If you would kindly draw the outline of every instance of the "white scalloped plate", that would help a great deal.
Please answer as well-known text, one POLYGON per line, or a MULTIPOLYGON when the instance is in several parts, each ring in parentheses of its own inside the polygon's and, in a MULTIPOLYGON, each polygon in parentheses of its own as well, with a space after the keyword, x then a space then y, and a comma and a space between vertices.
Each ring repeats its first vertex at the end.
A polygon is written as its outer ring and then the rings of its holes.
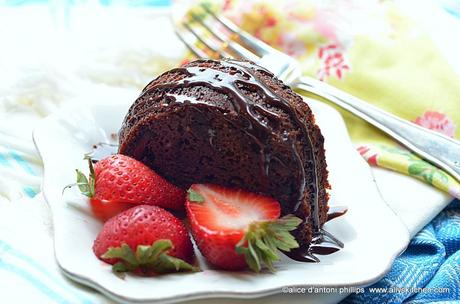
POLYGON ((103 225, 77 206, 86 204, 82 197, 64 198, 61 193, 64 186, 73 183, 75 178, 75 168, 85 169, 86 163, 82 160, 83 154, 91 151, 92 144, 110 141, 112 134, 117 133, 129 105, 125 103, 94 103, 87 109, 80 106, 70 107, 45 119, 34 131, 34 141, 43 161, 45 170, 43 192, 53 214, 56 259, 63 272, 72 279, 98 290, 116 301, 142 303, 171 303, 194 299, 215 298, 254 298, 282 292, 282 286, 313 286, 324 287, 365 286, 377 281, 388 272, 394 260, 406 247, 409 242, 409 235, 405 227, 394 213, 382 200, 368 166, 355 150, 350 142, 343 120, 335 110, 323 104, 308 100, 325 138, 326 153, 332 188, 330 205, 345 205, 349 207, 348 214, 326 223, 325 228, 345 243, 345 249, 328 256, 320 256, 321 262, 316 264, 296 262, 285 257, 277 264, 277 273, 228 272, 210 269, 197 252, 202 272, 187 274, 172 274, 149 278, 127 275, 123 280, 113 274, 110 267, 97 259, 91 250, 93 241, 103 225))

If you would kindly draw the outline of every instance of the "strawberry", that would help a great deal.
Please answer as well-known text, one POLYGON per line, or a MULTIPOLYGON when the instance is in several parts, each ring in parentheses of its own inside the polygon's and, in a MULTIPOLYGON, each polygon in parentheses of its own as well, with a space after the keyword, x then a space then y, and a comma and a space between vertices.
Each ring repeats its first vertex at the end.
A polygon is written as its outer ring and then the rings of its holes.
POLYGON ((90 205, 93 215, 97 218, 104 222, 119 213, 127 209, 131 208, 134 204, 128 203, 107 201, 94 198, 90 198, 90 205))
POLYGON ((90 170, 89 180, 81 171, 77 170, 77 184, 81 192, 85 195, 91 198, 91 205, 95 215, 100 214, 99 218, 103 219, 120 212, 131 204, 141 204, 156 205, 165 208, 177 210, 182 210, 184 205, 185 197, 184 191, 168 182, 144 164, 134 159, 124 155, 119 154, 110 156, 99 161, 93 166, 91 159, 88 158, 90 170))
POLYGON ((93 251, 97 257, 103 261, 113 265, 113 270, 117 272, 134 271, 142 274, 161 273, 180 271, 196 271, 195 267, 188 263, 193 259, 193 247, 187 230, 180 220, 167 211, 157 206, 145 205, 137 205, 113 217, 106 222, 93 244, 93 251))
POLYGON ((301 223, 300 219, 291 215, 280 218, 280 204, 275 200, 266 196, 251 193, 241 190, 230 189, 215 185, 201 184, 194 184, 189 188, 186 203, 186 209, 192 233, 198 247, 208 262, 220 268, 228 270, 237 270, 249 267, 258 273, 264 265, 274 272, 273 262, 279 259, 277 249, 288 251, 299 246, 295 239, 289 232, 293 230, 301 223))

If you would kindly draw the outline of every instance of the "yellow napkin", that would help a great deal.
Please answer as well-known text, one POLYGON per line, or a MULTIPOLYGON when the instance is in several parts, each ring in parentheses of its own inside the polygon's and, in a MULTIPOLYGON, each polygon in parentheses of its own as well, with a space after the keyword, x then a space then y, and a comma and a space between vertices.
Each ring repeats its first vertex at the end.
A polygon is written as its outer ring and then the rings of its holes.
MULTIPOLYGON (((291 1, 231 0, 222 2, 221 12, 245 30, 284 52, 297 58, 301 63, 305 74, 318 78, 398 116, 452 137, 459 138, 460 131, 457 127, 460 123, 460 78, 452 69, 440 53, 428 35, 392 1, 291 1)), ((460 184, 446 173, 415 156, 383 133, 364 121, 337 107, 344 117, 351 137, 360 152, 370 164, 383 167, 416 177, 460 199, 460 184)))

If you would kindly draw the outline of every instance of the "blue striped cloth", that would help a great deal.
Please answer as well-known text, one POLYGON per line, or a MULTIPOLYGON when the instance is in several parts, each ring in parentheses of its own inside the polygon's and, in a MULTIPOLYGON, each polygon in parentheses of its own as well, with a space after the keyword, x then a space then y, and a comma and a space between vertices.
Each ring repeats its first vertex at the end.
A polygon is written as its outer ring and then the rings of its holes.
POLYGON ((460 303, 460 201, 454 201, 420 232, 414 237, 406 251, 396 260, 390 272, 380 281, 366 288, 364 293, 350 295, 343 303, 433 303, 460 303))
POLYGON ((40 182, 42 172, 41 165, 38 155, 28 155, 21 151, 5 147, 5 142, 2 142, 0 136, 0 174, 1 172, 0 181, 3 189, 0 189, 0 196, 3 195, 9 199, 13 198, 17 198, 21 196, 20 192, 26 196, 32 198, 39 192, 40 182), (10 193, 4 193, 7 188, 10 193), (34 162, 30 162, 31 158, 33 158, 34 162), (12 192, 16 192, 13 195, 12 192))
POLYGON ((42 263, 30 256, 30 253, 24 253, 5 241, 0 240, 0 271, 5 271, 22 279, 24 283, 31 286, 43 295, 46 303, 75 303, 90 304, 95 302, 82 293, 70 287, 66 281, 60 276, 46 268, 42 263))

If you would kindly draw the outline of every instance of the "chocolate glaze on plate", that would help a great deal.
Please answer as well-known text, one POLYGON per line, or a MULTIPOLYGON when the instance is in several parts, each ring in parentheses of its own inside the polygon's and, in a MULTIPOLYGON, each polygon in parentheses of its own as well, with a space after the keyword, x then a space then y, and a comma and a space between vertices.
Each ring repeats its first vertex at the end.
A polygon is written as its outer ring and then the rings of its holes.
MULTIPOLYGON (((302 245, 298 248, 294 249, 289 252, 284 253, 293 259, 298 261, 305 262, 319 262, 319 259, 313 254, 323 255, 327 255, 336 252, 344 247, 343 243, 334 237, 334 236, 321 228, 322 238, 318 239, 313 238, 311 243, 308 248, 308 246, 302 245)), ((327 216, 327 221, 332 220, 345 214, 348 210, 348 208, 344 206, 336 206, 329 209, 327 216)))

